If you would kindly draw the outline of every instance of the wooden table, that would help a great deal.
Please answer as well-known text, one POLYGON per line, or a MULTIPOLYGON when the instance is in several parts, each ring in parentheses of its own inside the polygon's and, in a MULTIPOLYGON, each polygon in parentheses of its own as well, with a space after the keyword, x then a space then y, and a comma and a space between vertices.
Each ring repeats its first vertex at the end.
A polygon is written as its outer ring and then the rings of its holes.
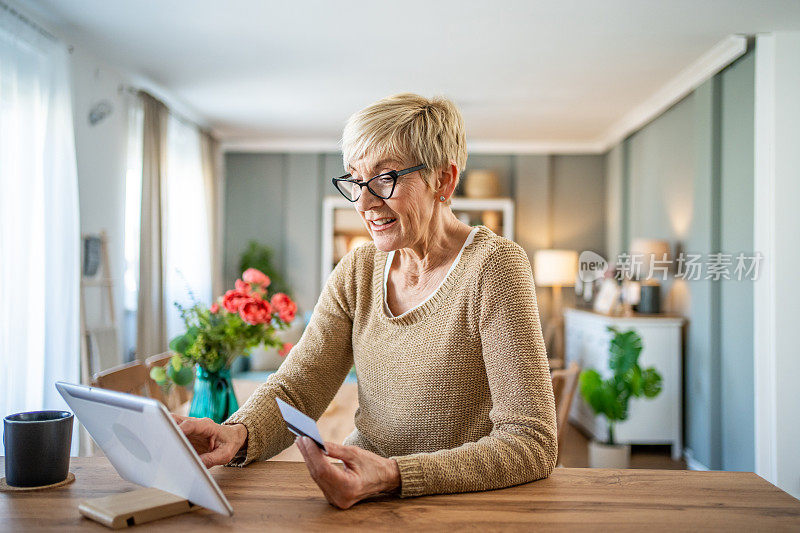
MULTIPOLYGON (((135 530, 204 530, 214 528, 229 530, 332 530, 336 529, 421 530, 496 530, 500 529, 537 530, 607 530, 666 531, 716 529, 759 531, 800 531, 800 502, 752 473, 641 470, 557 469, 549 479, 502 490, 404 499, 389 498, 361 503, 344 512, 329 505, 301 462, 260 462, 243 469, 215 467, 211 472, 235 509, 234 517, 224 517, 203 509, 141 526, 135 530)), ((70 469, 77 477, 73 484, 51 491, 20 493, 0 493, 0 531, 19 531, 37 529, 68 531, 79 528, 107 531, 104 527, 81 517, 76 509, 80 500, 132 490, 137 486, 121 480, 105 458, 73 458, 70 469)))

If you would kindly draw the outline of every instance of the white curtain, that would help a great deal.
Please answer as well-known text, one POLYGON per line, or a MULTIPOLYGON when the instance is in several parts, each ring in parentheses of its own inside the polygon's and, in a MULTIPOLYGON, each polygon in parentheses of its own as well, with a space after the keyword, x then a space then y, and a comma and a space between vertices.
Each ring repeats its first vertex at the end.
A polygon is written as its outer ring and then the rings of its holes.
POLYGON ((202 164, 200 132, 197 127, 170 114, 167 129, 167 156, 164 241, 165 285, 165 300, 167 307, 167 335, 169 339, 184 332, 185 328, 178 310, 173 304, 177 302, 186 307, 191 306, 194 299, 207 305, 211 304, 211 272, 208 210, 202 164))
POLYGON ((142 189, 143 161, 143 111, 141 100, 137 97, 131 96, 128 100, 128 127, 126 173, 124 252, 125 261, 124 274, 124 311, 123 332, 124 361, 130 361, 130 355, 136 353, 137 335, 137 318, 140 254, 141 203, 142 189))
POLYGON ((224 229, 222 225, 223 218, 223 204, 222 200, 224 185, 221 178, 219 153, 219 142, 208 132, 201 131, 201 144, 202 164, 206 198, 206 204, 208 221, 212 295, 219 296, 224 292, 224 284, 222 272, 222 234, 224 229))
MULTIPOLYGON (((23 411, 67 408, 54 386, 56 380, 79 382, 79 273, 80 251, 77 180, 67 52, 63 45, 22 20, 0 2, 0 369, 0 415, 23 411)), ((78 441, 73 438, 73 452, 78 441)))

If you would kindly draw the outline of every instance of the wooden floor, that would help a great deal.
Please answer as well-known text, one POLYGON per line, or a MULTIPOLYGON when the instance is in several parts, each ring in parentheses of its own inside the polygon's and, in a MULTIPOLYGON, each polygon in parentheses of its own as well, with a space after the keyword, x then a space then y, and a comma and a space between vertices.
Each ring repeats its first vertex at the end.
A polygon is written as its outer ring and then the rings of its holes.
MULTIPOLYGON (((631 468, 646 469, 660 469, 683 470, 687 468, 684 460, 675 461, 671 458, 669 446, 642 445, 632 447, 631 456, 631 468)), ((573 468, 588 467, 588 439, 580 430, 570 424, 567 429, 567 434, 564 440, 564 448, 561 452, 561 462, 563 466, 573 468)))

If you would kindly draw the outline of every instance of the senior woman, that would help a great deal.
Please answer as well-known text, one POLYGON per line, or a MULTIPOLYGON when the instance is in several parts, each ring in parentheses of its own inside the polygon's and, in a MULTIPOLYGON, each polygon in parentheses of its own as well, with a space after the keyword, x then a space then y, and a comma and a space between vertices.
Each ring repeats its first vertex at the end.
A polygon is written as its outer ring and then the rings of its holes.
POLYGON ((556 462, 557 444, 554 401, 530 265, 523 248, 482 226, 473 228, 455 218, 449 203, 467 159, 464 125, 459 111, 451 101, 404 94, 382 99, 352 116, 344 129, 342 147, 347 175, 332 181, 361 216, 373 240, 345 255, 329 277, 303 336, 282 365, 223 426, 207 420, 181 419, 180 426, 194 443, 206 465, 228 464, 240 466, 275 455, 293 443, 274 401, 277 396, 318 420, 354 364, 358 380, 359 408, 355 416, 355 429, 342 445, 327 442, 328 456, 343 460, 345 469, 333 465, 307 437, 295 440, 312 475, 330 503, 343 509, 379 493, 395 493, 402 497, 494 489, 548 477, 556 462))

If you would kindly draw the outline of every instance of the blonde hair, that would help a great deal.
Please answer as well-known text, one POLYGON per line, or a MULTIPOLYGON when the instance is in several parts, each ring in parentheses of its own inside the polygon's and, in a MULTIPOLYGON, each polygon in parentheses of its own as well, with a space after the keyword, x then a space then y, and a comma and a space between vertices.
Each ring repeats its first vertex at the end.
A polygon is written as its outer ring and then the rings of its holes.
POLYGON ((446 167, 453 161, 458 167, 457 181, 466 164, 467 154, 464 123, 460 111, 452 101, 443 97, 426 98, 412 93, 404 93, 383 98, 352 115, 348 120, 341 139, 344 167, 369 153, 403 160, 410 159, 410 164, 425 164, 426 170, 422 174, 429 187, 434 191, 436 186, 430 179, 432 171, 446 167))

